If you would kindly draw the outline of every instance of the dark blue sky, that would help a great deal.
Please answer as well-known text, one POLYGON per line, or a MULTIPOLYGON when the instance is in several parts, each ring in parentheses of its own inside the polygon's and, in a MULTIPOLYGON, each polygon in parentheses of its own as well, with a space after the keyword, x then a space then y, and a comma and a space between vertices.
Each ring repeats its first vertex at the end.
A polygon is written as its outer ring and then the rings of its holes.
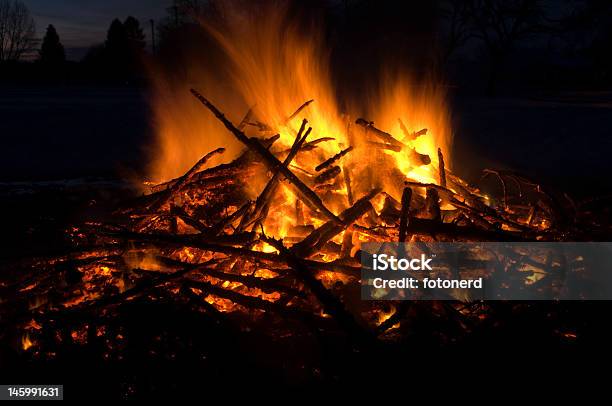
POLYGON ((72 59, 78 59, 83 56, 89 46, 103 42, 108 28, 112 20, 117 17, 124 20, 129 14, 139 19, 144 28, 148 41, 150 36, 149 19, 157 20, 165 15, 166 7, 171 6, 172 0, 22 0, 28 7, 36 22, 38 35, 42 37, 47 26, 52 23, 56 28, 67 51, 68 57, 72 59))

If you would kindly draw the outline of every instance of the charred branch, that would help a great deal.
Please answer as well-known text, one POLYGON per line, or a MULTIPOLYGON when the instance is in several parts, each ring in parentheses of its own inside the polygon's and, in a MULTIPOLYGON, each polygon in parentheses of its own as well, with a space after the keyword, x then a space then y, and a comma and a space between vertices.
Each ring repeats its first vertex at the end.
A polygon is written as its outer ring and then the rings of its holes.
POLYGON ((316 177, 313 182, 318 185, 318 184, 322 184, 327 182, 333 179, 338 176, 341 172, 341 170, 339 166, 335 166, 331 168, 330 168, 316 177))
POLYGON ((307 107, 312 103, 314 102, 314 99, 312 99, 305 102, 292 114, 287 118, 286 122, 289 122, 295 118, 299 114, 307 107))
POLYGON ((406 186, 403 191, 402 195, 401 208, 399 230, 399 242, 406 242, 408 233, 410 204, 412 196, 412 190, 410 187, 406 186))
POLYGON ((353 150, 352 146, 343 150, 325 161, 317 166, 315 169, 316 172, 320 172, 322 170, 327 168, 339 160, 344 156, 353 150))
POLYGON ((301 242, 293 246, 291 250, 297 255, 304 257, 308 256, 322 247, 327 242, 347 228, 372 208, 370 201, 373 198, 382 190, 376 188, 360 199, 350 208, 342 212, 340 216, 342 223, 341 225, 331 222, 326 223, 314 231, 301 242))
POLYGON ((444 157, 441 149, 439 147, 438 150, 439 171, 439 181, 440 186, 446 188, 447 184, 446 179, 446 175, 444 157))

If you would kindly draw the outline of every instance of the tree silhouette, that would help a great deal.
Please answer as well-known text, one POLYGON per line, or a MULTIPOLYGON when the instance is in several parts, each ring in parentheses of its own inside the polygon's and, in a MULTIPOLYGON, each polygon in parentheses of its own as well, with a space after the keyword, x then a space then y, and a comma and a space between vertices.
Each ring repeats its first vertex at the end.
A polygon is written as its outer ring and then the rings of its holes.
POLYGON ((469 3, 465 0, 443 0, 439 2, 439 11, 442 18, 446 23, 443 28, 440 36, 441 48, 437 56, 438 60, 437 63, 439 67, 443 67, 447 65, 452 55, 470 39, 471 35, 470 28, 469 3))
POLYGON ((146 43, 144 34, 139 22, 136 18, 130 16, 123 23, 118 19, 113 20, 108 30, 106 40, 102 49, 97 49, 95 52, 91 51, 87 58, 87 62, 95 68, 103 68, 105 76, 110 76, 111 79, 128 80, 138 78, 142 66, 141 61, 143 56, 146 43))
POLYGON ((129 51, 127 31, 124 25, 119 19, 112 20, 112 22, 107 33, 107 38, 105 42, 105 53, 108 60, 112 65, 126 61, 129 51))
POLYGON ((144 33, 137 18, 130 16, 124 21, 124 27, 126 32, 128 52, 127 69, 130 74, 135 74, 140 70, 145 47, 146 45, 144 33))
POLYGON ((494 96, 497 90, 497 84, 500 74, 509 55, 518 41, 523 40, 543 29, 544 8, 542 0, 457 0, 458 3, 466 1, 472 27, 472 36, 482 41, 488 61, 489 68, 486 92, 488 96, 494 96))
POLYGON ((577 55, 583 60, 587 60, 593 64, 593 75, 590 75, 591 80, 599 84, 604 83, 608 84, 612 83, 612 38, 612 3, 604 0, 587 0, 575 3, 570 13, 562 18, 558 35, 563 38, 571 54, 577 55))
POLYGON ((132 16, 128 16, 124 23, 128 45, 131 51, 135 52, 139 52, 144 49, 146 44, 145 40, 145 36, 138 20, 132 16))
POLYGON ((41 48, 39 52, 41 63, 48 65, 59 65, 65 62, 65 53, 64 48, 60 41, 58 33, 53 25, 49 25, 46 32, 41 48))
POLYGON ((24 53, 32 50, 35 43, 35 23, 26 5, 21 0, 0 0, 0 62, 7 61, 15 61, 20 59, 24 53))

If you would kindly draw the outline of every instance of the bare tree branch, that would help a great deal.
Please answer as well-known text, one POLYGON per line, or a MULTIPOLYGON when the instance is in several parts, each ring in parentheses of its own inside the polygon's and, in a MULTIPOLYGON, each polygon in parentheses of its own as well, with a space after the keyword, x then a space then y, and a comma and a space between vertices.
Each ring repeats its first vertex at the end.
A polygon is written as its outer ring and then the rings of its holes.
POLYGON ((20 0, 0 0, 0 62, 7 61, 14 61, 18 60, 27 52, 33 49, 36 42, 35 37, 35 23, 26 5, 20 0))

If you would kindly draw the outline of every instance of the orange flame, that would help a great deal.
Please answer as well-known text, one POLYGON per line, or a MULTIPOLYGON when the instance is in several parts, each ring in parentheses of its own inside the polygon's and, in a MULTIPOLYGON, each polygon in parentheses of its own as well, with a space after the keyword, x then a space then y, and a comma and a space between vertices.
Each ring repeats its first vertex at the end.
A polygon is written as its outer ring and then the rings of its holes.
MULTIPOLYGON (((201 21, 202 29, 219 47, 224 58, 209 58, 208 62, 200 66, 195 55, 185 67, 185 75, 179 80, 174 76, 156 72, 154 76, 157 90, 153 107, 156 119, 158 141, 151 173, 152 180, 163 181, 182 175, 202 156, 213 149, 222 146, 227 148, 227 153, 208 164, 212 166, 235 159, 243 148, 224 127, 192 97, 188 88, 196 87, 219 107, 236 126, 242 121, 242 129, 249 136, 268 137, 279 133, 281 139, 274 144, 275 152, 287 150, 292 144, 304 118, 312 130, 309 140, 330 136, 333 140, 317 144, 317 148, 295 157, 293 164, 311 174, 311 182, 317 174, 315 167, 348 146, 355 148, 343 158, 341 164, 350 172, 353 196, 358 198, 375 187, 381 187, 399 202, 405 180, 438 183, 438 147, 444 152, 446 168, 450 168, 450 121, 443 87, 428 83, 416 87, 406 74, 389 71, 376 83, 376 88, 359 96, 359 101, 341 112, 337 89, 332 81, 330 58, 320 29, 291 19, 282 6, 254 12, 232 7, 232 2, 218 3, 224 17, 221 21, 201 21), (404 145, 400 152, 381 149, 367 141, 378 141, 354 122, 361 115, 404 145), (413 161, 411 149, 431 157, 431 164, 427 165, 413 161), (307 100, 315 100, 297 114, 292 114, 307 100), (422 129, 428 130, 418 136, 412 135, 422 129)), ((296 197, 282 183, 276 192, 274 210, 270 210, 265 225, 267 235, 284 238, 294 225, 296 197)), ((348 190, 340 175, 328 185, 326 204, 337 214, 348 206, 348 190)), ((255 200, 269 179, 267 173, 257 173, 245 182, 247 197, 255 200)), ((313 217, 308 223, 317 227, 323 223, 313 217)), ((382 205, 383 199, 372 202, 376 207, 382 205)), ((343 237, 339 236, 334 241, 339 244, 343 237)), ((272 247, 259 247, 266 252, 272 247)))
MULTIPOLYGON (((202 22, 203 29, 214 38, 226 57, 225 61, 210 60, 207 64, 197 65, 197 56, 185 65, 185 75, 180 79, 158 72, 154 74, 156 93, 153 106, 158 142, 153 154, 154 160, 150 176, 159 181, 167 180, 182 174, 207 152, 222 145, 229 149, 224 156, 212 161, 210 166, 235 158, 242 148, 222 126, 192 98, 188 91, 191 86, 197 87, 220 107, 236 125, 250 107, 253 111, 251 121, 266 124, 271 130, 271 135, 279 132, 283 146, 290 146, 303 118, 307 118, 313 130, 311 138, 334 137, 335 141, 320 144, 319 162, 311 162, 315 165, 352 143, 359 143, 361 137, 350 136, 349 131, 358 132, 358 128, 349 129, 349 123, 358 117, 354 111, 340 111, 335 86, 331 79, 329 54, 318 27, 304 30, 303 25, 291 20, 281 7, 263 10, 261 15, 252 12, 246 13, 232 7, 230 2, 222 2, 220 6, 225 17, 221 23, 202 22), (312 99, 316 100, 292 120, 287 119, 302 103, 312 99)), ((415 168, 412 162, 400 154, 395 154, 396 165, 403 175, 426 182, 436 178, 437 147, 443 150, 448 167, 450 162, 449 151, 451 136, 448 113, 442 87, 428 84, 417 89, 405 75, 385 74, 377 90, 360 98, 360 105, 367 104, 367 119, 373 120, 376 126, 400 140, 404 137, 398 120, 401 119, 410 132, 428 128, 428 133, 409 143, 418 151, 429 155, 434 163, 427 167, 415 168)), ((350 153, 348 159, 353 162, 369 161, 372 155, 369 147, 350 153)))
POLYGON ((23 337, 22 335, 21 343, 22 349, 25 351, 29 350, 30 348, 34 346, 34 342, 31 339, 28 333, 24 333, 23 337))

